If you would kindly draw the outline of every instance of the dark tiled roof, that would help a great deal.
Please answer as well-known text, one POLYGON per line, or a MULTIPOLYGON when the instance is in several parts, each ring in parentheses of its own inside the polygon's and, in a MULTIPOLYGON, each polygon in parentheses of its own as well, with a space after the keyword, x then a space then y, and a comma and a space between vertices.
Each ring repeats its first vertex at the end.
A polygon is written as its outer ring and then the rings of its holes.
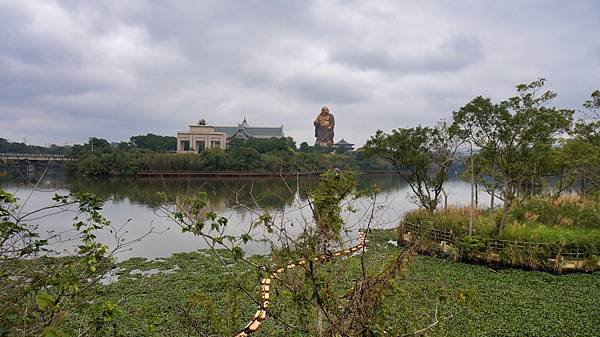
POLYGON ((229 137, 232 136, 238 129, 238 127, 232 126, 234 127, 216 126, 214 128, 215 133, 216 132, 224 132, 228 138, 229 137))
POLYGON ((224 132, 228 138, 233 136, 239 129, 243 129, 249 136, 253 137, 262 138, 279 137, 283 137, 283 126, 279 127, 241 127, 233 126, 235 127, 221 126, 215 126, 214 129, 217 132, 224 132))
POLYGON ((335 145, 343 145, 352 146, 355 144, 349 143, 342 138, 339 142, 335 143, 335 145))

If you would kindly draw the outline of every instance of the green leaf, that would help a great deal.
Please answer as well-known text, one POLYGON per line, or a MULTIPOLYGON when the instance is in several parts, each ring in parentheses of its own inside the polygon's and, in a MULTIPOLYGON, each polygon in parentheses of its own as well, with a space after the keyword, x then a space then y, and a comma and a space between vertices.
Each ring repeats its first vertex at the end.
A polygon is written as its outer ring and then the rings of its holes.
POLYGON ((39 309, 44 309, 54 304, 54 297, 51 295, 45 292, 39 294, 36 298, 36 303, 39 309))
POLYGON ((248 241, 252 241, 252 237, 247 233, 245 233, 240 236, 240 237, 244 244, 248 242, 248 241))
POLYGON ((42 332, 42 337, 58 337, 65 336, 65 334, 60 330, 54 327, 45 327, 42 332))

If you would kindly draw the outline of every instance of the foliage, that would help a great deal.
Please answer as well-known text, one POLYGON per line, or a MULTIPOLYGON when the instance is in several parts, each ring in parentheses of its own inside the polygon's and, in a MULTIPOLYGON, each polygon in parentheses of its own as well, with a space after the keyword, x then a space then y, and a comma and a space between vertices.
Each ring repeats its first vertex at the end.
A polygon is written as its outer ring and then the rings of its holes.
POLYGON ((538 93, 543 87, 546 80, 541 78, 528 84, 517 84, 517 95, 497 104, 492 104, 489 99, 478 97, 454 113, 454 125, 460 128, 462 134, 480 149, 477 157, 479 165, 477 172, 483 177, 482 182, 486 183, 485 177, 491 177, 492 181, 487 188, 494 190, 499 187, 501 197, 504 202, 504 212, 498 226, 498 234, 502 237, 508 211, 515 199, 520 186, 531 181, 537 181, 544 175, 542 171, 543 163, 549 156, 559 134, 567 132, 571 126, 573 111, 546 106, 547 102, 556 97, 556 93, 549 91, 538 93))
POLYGON ((600 200, 592 197, 586 196, 567 195, 559 198, 546 198, 538 196, 530 198, 514 205, 510 211, 510 220, 523 222, 528 221, 533 221, 551 227, 577 228, 600 229, 600 200))
POLYGON ((31 211, 22 211, 17 199, 7 192, 0 191, 0 290, 0 336, 62 336, 67 334, 64 324, 65 316, 73 312, 88 313, 88 320, 79 325, 80 336, 94 336, 110 334, 111 329, 110 324, 119 312, 112 303, 87 297, 91 287, 98 283, 102 276, 113 267, 113 261, 108 254, 106 246, 96 241, 96 233, 111 224, 99 213, 102 201, 93 195, 82 193, 67 195, 57 195, 53 198, 54 204, 31 211), (60 234, 50 234, 42 238, 35 228, 27 223, 29 219, 37 217, 49 211, 56 212, 64 211, 75 206, 74 230, 78 235, 79 244, 73 256, 50 257, 57 253, 51 248, 62 242, 60 234))
POLYGON ((61 146, 54 144, 52 144, 47 147, 38 146, 32 145, 28 145, 24 143, 14 142, 10 142, 6 139, 0 137, 0 152, 17 153, 25 153, 48 154, 64 154, 68 151, 69 147, 67 146, 61 146))
POLYGON ((151 150, 161 152, 173 152, 177 150, 177 138, 173 136, 161 136, 150 133, 146 135, 142 135, 134 136, 130 138, 130 142, 138 148, 151 150))
POLYGON ((321 175, 318 188, 313 191, 310 196, 312 201, 316 225, 317 235, 320 241, 339 240, 339 234, 343 228, 344 222, 342 215, 342 202, 353 193, 356 188, 357 182, 351 173, 340 173, 333 171, 328 171, 321 175))
POLYGON ((368 155, 378 156, 390 161, 398 173, 407 183, 416 197, 418 205, 430 211, 434 211, 437 207, 443 192, 443 186, 448 177, 448 171, 455 157, 459 144, 459 140, 454 129, 442 123, 433 128, 420 126, 413 128, 393 130, 391 134, 387 134, 380 130, 368 140, 365 146, 365 150, 368 155))
POLYGON ((292 151, 292 152, 296 151, 296 147, 295 142, 291 137, 282 137, 278 138, 274 137, 273 138, 267 139, 250 138, 246 140, 238 138, 231 139, 229 143, 229 149, 236 150, 240 148, 251 148, 255 150, 260 153, 267 153, 275 151, 292 151))
MULTIPOLYGON (((549 243, 563 242, 567 244, 587 245, 592 244, 600 246, 600 203, 597 199, 589 197, 568 195, 559 198, 537 197, 514 203, 509 210, 506 230, 501 239, 549 243)), ((460 208, 450 207, 446 210, 433 214, 420 210, 409 211, 405 216, 405 221, 433 228, 451 231, 457 235, 462 236, 467 234, 470 208, 460 208)), ((492 238, 494 229, 502 214, 502 210, 479 210, 475 213, 474 224, 474 234, 492 238)))
POLYGON ((591 98, 585 102, 584 101, 583 107, 587 109, 588 111, 588 117, 593 120, 597 120, 596 121, 600 120, 600 90, 596 90, 591 94, 591 98))
POLYGON ((90 154, 111 152, 112 149, 110 143, 106 139, 91 137, 87 143, 83 144, 76 144, 69 148, 67 152, 66 151, 66 156, 75 157, 75 158, 84 156, 90 154))
MULTIPOLYGON (((470 208, 462 207, 449 207, 444 210, 433 213, 420 209, 412 210, 406 213, 404 217, 404 221, 413 224, 421 225, 428 229, 438 229, 451 232, 458 236, 464 236, 468 235, 468 228, 470 212, 470 208)), ((484 210, 477 210, 474 215, 474 227, 473 235, 479 235, 490 236, 495 226, 495 217, 491 212, 484 210)))
POLYGON ((162 153, 134 148, 111 148, 92 152, 79 146, 75 146, 71 155, 79 154, 78 160, 67 163, 68 172, 72 175, 90 177, 123 177, 135 175, 138 171, 147 170, 155 170, 232 171, 308 172, 321 171, 332 168, 338 168, 348 170, 389 170, 389 165, 381 160, 367 159, 361 151, 342 154, 314 152, 306 153, 292 150, 291 146, 284 150, 273 150, 266 153, 261 153, 253 147, 240 146, 226 150, 215 148, 206 149, 199 154, 182 154, 162 153))
MULTIPOLYGON (((460 309, 457 314, 427 332, 427 336, 478 336, 594 336, 599 334, 597 322, 600 318, 597 308, 600 285, 600 273, 588 274, 551 275, 546 273, 514 269, 492 270, 487 267, 465 264, 420 255, 410 262, 400 278, 386 289, 382 302, 382 310, 375 324, 390 335, 409 334, 427 325, 431 308, 430 299, 443 297, 438 315, 460 309)), ((231 336, 254 314, 254 303, 238 291, 232 279, 222 276, 228 272, 214 252, 203 250, 196 252, 175 254, 169 258, 150 260, 138 258, 121 262, 118 267, 119 275, 117 282, 96 287, 93 296, 102 301, 118 302, 123 313, 115 323, 114 336, 154 336, 159 335, 182 336, 204 334, 231 336)), ((257 336, 304 336, 308 334, 286 326, 281 322, 308 321, 308 316, 295 317, 296 312, 277 309, 293 305, 303 296, 282 287, 273 299, 273 310, 279 320, 267 320, 257 336)), ((377 236, 372 235, 372 244, 366 252, 367 266, 374 269, 379 267, 381 259, 389 258, 398 253, 399 248, 377 242, 377 236)), ((233 258, 223 251, 219 251, 224 260, 237 275, 245 275, 238 280, 251 290, 257 279, 246 263, 233 258)), ((360 271, 360 255, 345 260, 330 270, 343 269, 345 273, 337 275, 348 282, 360 271)), ((75 323, 83 314, 74 313, 67 318, 75 323)), ((253 261, 260 264, 267 257, 254 257, 253 261)))
POLYGON ((305 153, 310 152, 310 147, 307 142, 302 142, 300 145, 299 150, 300 152, 304 152, 305 153))
POLYGON ((593 193, 600 191, 600 90, 596 90, 591 95, 591 99, 582 104, 586 110, 587 120, 581 120, 576 123, 572 134, 572 138, 565 141, 565 147, 569 148, 573 154, 569 159, 570 164, 573 168, 573 175, 579 179, 582 191, 589 191, 593 193))
MULTIPOLYGON (((554 271, 561 271, 560 263, 555 264, 550 260, 562 255, 571 247, 579 250, 582 257, 596 260, 600 254, 600 228, 599 224, 600 202, 596 199, 588 197, 563 196, 559 198, 537 197, 514 203, 508 213, 506 229, 500 239, 505 240, 499 248, 499 262, 514 266, 523 266, 536 269, 541 268, 554 271)), ((451 208, 434 214, 421 210, 415 210, 407 213, 405 219, 406 223, 421 225, 424 233, 441 230, 453 234, 454 247, 458 250, 456 258, 493 261, 496 257, 486 255, 497 251, 488 251, 488 242, 495 242, 494 228, 502 216, 503 210, 479 210, 474 215, 473 235, 468 235, 468 229, 470 208, 451 208)), ((590 264, 584 264, 582 268, 598 269, 593 260, 590 264)), ((438 251, 436 247, 424 246, 423 250, 431 252, 438 251)))

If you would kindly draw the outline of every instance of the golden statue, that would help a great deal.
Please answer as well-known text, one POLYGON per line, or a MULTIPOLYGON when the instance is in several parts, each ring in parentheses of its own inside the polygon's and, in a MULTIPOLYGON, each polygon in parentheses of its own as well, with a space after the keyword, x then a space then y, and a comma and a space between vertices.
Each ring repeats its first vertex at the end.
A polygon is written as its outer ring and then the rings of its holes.
POLYGON ((329 113, 329 107, 323 106, 320 113, 314 121, 316 142, 314 144, 323 147, 329 147, 334 145, 333 139, 334 137, 334 132, 335 120, 333 114, 329 113))

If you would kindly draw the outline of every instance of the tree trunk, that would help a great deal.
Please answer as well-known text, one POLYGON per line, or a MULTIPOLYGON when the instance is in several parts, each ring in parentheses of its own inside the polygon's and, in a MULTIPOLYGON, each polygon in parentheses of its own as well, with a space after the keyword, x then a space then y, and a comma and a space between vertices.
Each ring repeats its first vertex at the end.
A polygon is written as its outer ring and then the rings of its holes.
POLYGON ((490 206, 493 211, 494 207, 495 196, 496 184, 495 176, 496 164, 496 155, 494 155, 494 157, 492 165, 492 172, 491 176, 492 182, 492 186, 491 201, 490 206))
POLYGON ((472 235, 474 218, 475 196, 475 181, 474 162, 472 144, 470 150, 471 154, 471 202, 470 206, 469 223, 469 235, 472 235))
POLYGON ((501 220, 499 225, 498 228, 498 238, 502 238, 504 231, 505 225, 510 207, 511 203, 508 199, 504 201, 504 202, 501 220))

